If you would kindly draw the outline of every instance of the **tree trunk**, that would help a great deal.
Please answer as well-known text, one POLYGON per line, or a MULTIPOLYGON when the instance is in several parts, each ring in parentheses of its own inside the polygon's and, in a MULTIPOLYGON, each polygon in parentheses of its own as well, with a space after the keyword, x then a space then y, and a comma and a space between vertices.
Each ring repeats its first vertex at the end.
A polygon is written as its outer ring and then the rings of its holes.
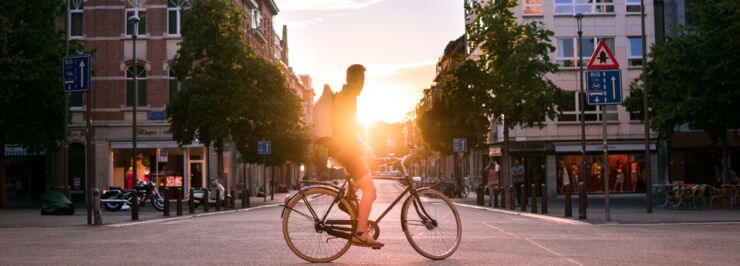
POLYGON ((728 180, 730 168, 729 167, 729 156, 727 136, 727 132, 725 129, 721 135, 721 142, 722 154, 721 158, 722 164, 722 184, 727 184, 729 180, 728 180))
MULTIPOLYGON (((503 134, 504 136, 502 152, 502 164, 503 166, 501 170, 504 173, 502 183, 504 188, 508 188, 513 184, 511 174, 510 168, 509 139, 509 126, 506 119, 504 119, 503 124, 503 134)), ((507 202, 513 202, 513 195, 511 194, 509 189, 505 189, 505 197, 507 202)))
POLYGON ((0 208, 4 208, 7 207, 7 192, 6 184, 5 161, 5 144, 6 143, 0 142, 0 208))
MULTIPOLYGON (((224 156, 223 152, 224 148, 224 144, 223 140, 217 140, 215 144, 217 146, 215 146, 217 154, 217 177, 220 178, 224 177, 224 156)), ((227 184, 221 184, 224 185, 228 185, 228 180, 225 178, 220 182, 226 182, 227 184)))

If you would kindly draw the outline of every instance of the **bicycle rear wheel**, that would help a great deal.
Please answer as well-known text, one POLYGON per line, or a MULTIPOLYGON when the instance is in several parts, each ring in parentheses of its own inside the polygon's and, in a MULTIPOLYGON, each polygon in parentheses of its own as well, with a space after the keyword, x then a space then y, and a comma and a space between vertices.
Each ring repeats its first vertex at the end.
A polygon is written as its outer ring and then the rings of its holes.
POLYGON ((282 225, 284 238, 289 248, 299 257, 310 262, 329 262, 338 258, 346 252, 351 245, 350 238, 338 235, 351 235, 354 229, 355 214, 348 201, 343 198, 332 206, 333 202, 337 195, 336 191, 326 188, 317 187, 307 189, 297 195, 287 203, 282 225), (340 204, 345 207, 346 212, 338 208, 340 204), (329 211, 324 222, 319 221, 329 211), (318 218, 316 220, 314 213, 318 218))
POLYGON ((417 191, 415 196, 408 197, 404 203, 401 212, 401 219, 402 227, 407 239, 411 245, 419 254, 430 259, 437 260, 445 259, 453 254, 460 244, 462 231, 462 224, 457 210, 447 197, 442 193, 433 189, 428 188, 424 188, 417 191))

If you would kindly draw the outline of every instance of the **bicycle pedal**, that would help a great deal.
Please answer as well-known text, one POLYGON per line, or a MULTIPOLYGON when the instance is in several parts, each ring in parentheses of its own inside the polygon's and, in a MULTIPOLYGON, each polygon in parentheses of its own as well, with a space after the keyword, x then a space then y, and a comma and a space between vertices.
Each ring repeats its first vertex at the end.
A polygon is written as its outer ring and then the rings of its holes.
POLYGON ((379 250, 382 248, 380 247, 370 247, 374 250, 379 250))

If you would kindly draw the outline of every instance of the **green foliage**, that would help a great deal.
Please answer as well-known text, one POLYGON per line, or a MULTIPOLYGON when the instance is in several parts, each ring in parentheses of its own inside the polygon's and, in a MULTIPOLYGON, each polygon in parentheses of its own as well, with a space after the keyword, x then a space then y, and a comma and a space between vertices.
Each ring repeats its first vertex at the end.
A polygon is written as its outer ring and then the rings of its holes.
POLYGON ((172 66, 179 80, 183 82, 183 90, 168 104, 167 111, 174 138, 182 145, 198 140, 208 145, 214 145, 217 150, 222 149, 223 142, 232 139, 246 162, 262 162, 262 158, 257 156, 257 141, 265 139, 273 141, 273 152, 267 164, 274 165, 289 161, 305 161, 307 156, 308 134, 301 119, 303 110, 299 99, 287 86, 284 76, 279 67, 256 55, 245 42, 242 35, 242 10, 231 1, 191 1, 192 7, 183 11, 183 19, 187 22, 182 29, 183 41, 172 66))
MULTIPOLYGON (((653 46, 651 59, 646 66, 647 80, 649 86, 650 122, 652 128, 661 132, 670 132, 676 125, 687 123, 691 128, 707 130, 715 139, 724 137, 728 129, 737 128, 740 124, 740 118, 737 114, 737 104, 740 100, 740 67, 740 53, 736 47, 740 47, 740 2, 732 0, 720 1, 696 1, 693 6, 698 14, 698 25, 677 28, 679 35, 669 38, 664 46, 653 46)), ((626 108, 633 112, 643 112, 643 87, 639 79, 632 83, 629 96, 625 101, 626 108)))
POLYGON ((518 23, 513 12, 519 1, 509 0, 501 0, 483 5, 475 1, 466 1, 466 8, 479 17, 475 22, 469 24, 466 30, 472 47, 479 47, 482 53, 476 63, 482 74, 475 74, 482 82, 472 82, 469 87, 477 92, 469 91, 465 93, 476 96, 474 107, 480 108, 480 113, 486 116, 497 117, 503 115, 509 128, 517 126, 529 127, 534 126, 543 126, 546 117, 552 119, 558 114, 557 106, 564 94, 546 75, 557 71, 557 65, 551 62, 549 55, 555 49, 551 44, 552 31, 548 30, 541 22, 518 23))

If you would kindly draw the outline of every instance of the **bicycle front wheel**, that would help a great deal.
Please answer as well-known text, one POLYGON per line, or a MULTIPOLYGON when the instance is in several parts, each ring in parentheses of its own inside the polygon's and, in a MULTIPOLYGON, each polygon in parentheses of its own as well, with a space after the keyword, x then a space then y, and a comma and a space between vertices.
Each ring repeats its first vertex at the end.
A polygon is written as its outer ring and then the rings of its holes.
POLYGON ((405 200, 401 212, 401 218, 402 228, 410 244, 418 253, 427 258, 435 260, 445 259, 453 254, 460 244, 462 232, 462 224, 457 210, 447 197, 442 193, 433 189, 428 188, 424 188, 416 191, 416 196, 412 195, 405 200))
POLYGON ((351 244, 349 236, 354 230, 355 214, 349 202, 343 196, 337 204, 333 204, 337 194, 335 190, 319 187, 307 189, 293 197, 287 204, 282 223, 284 238, 289 248, 299 257, 310 262, 330 262, 340 257, 350 248, 351 244), (326 214, 326 220, 321 220, 326 214), (339 204, 343 206, 340 210, 339 204))

